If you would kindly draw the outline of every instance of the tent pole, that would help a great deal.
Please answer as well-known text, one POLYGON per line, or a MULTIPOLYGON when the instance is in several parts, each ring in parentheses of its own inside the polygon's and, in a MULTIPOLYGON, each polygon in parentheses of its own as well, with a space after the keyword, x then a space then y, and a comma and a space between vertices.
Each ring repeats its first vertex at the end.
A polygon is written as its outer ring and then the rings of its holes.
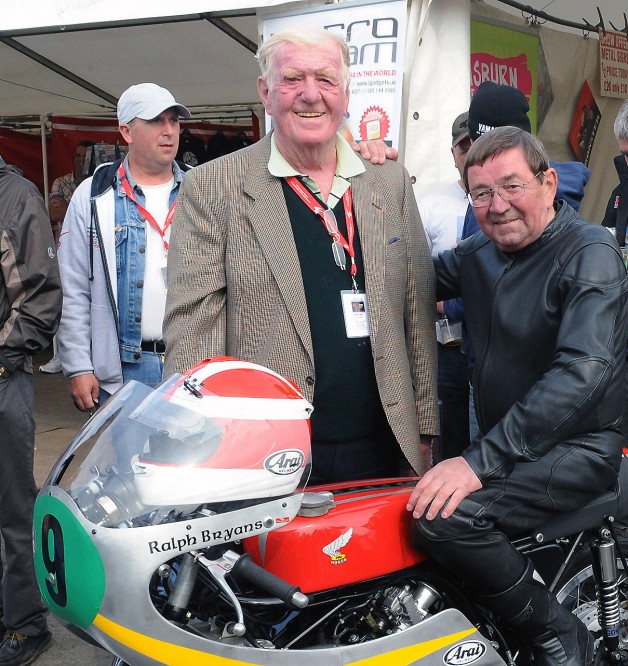
POLYGON ((9 37, 4 37, 0 36, 0 42, 30 58, 45 67, 76 84, 94 95, 104 100, 114 107, 117 105, 117 98, 98 88, 89 82, 83 79, 72 72, 22 44, 18 41, 9 37))
POLYGON ((46 207, 48 207, 49 199, 48 173, 47 158, 46 131, 47 115, 40 115, 40 130, 42 146, 42 164, 43 174, 44 196, 46 207))
POLYGON ((255 54, 258 48, 257 44, 243 35, 234 28, 226 21, 216 16, 212 13, 201 13, 200 15, 206 20, 240 44, 252 53, 255 54))

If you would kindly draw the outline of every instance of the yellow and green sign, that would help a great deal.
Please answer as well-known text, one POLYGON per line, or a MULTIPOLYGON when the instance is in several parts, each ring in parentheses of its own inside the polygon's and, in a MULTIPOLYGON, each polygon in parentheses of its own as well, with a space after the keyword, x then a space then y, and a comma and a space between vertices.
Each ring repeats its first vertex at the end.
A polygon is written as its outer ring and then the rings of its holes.
POLYGON ((479 85, 487 80, 517 88, 524 94, 530 105, 529 117, 531 122, 532 134, 537 132, 537 89, 538 67, 538 35, 477 20, 471 20, 471 94, 473 94, 479 85))

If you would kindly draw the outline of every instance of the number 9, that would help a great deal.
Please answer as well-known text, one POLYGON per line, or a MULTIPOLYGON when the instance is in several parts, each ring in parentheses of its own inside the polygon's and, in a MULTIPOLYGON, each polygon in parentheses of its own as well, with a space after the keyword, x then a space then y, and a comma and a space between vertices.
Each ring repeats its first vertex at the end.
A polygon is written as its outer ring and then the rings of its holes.
POLYGON ((42 554, 44 565, 48 574, 45 581, 46 587, 51 598, 58 606, 65 607, 67 603, 66 580, 65 568, 63 535, 60 523, 57 518, 50 514, 46 514, 42 523, 42 554), (51 559, 51 550, 55 556, 51 559))

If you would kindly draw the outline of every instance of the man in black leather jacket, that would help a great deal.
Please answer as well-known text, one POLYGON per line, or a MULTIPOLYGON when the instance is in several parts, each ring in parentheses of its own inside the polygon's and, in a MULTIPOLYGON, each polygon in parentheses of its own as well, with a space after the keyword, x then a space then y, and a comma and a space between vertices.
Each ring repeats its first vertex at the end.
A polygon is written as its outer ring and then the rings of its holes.
MULTIPOLYGON (((619 179, 619 184, 613 191, 609 199, 602 225, 615 228, 615 236, 620 246, 626 246, 626 235, 628 224, 628 99, 622 105, 615 119, 613 128, 615 137, 617 141, 620 154, 613 159, 619 179)), ((628 360, 625 373, 624 405, 623 410, 623 425, 624 439, 628 442, 628 360)), ((626 354, 628 359, 628 345, 626 346, 626 354)))
MULTIPOLYGON (((613 190, 609 198, 602 223, 604 227, 614 228, 616 237, 620 245, 625 246, 626 233, 628 229, 628 170, 627 155, 621 154, 614 157, 613 161, 619 179, 619 183, 613 190)), ((628 147, 628 140, 626 144, 628 147)))
POLYGON ((507 536, 541 524, 553 513, 577 509, 607 489, 617 478, 622 449, 621 422, 626 325, 627 273, 615 238, 600 226, 586 223, 565 201, 553 203, 558 179, 539 140, 518 128, 504 127, 490 131, 475 142, 468 154, 464 177, 482 232, 464 241, 436 261, 438 299, 461 295, 469 306, 469 328, 476 359, 474 382, 481 434, 460 457, 441 462, 424 475, 410 498, 408 509, 413 512, 415 539, 438 561, 460 574, 476 588, 486 606, 499 614, 529 642, 537 665, 586 666, 594 662, 593 639, 582 623, 560 605, 537 575, 531 563, 511 545, 507 536))
POLYGON ((615 235, 620 246, 626 246, 626 235, 628 224, 628 99, 621 106, 614 122, 614 133, 621 154, 614 157, 614 163, 619 179, 619 184, 612 192, 608 201, 602 225, 615 228, 615 235))

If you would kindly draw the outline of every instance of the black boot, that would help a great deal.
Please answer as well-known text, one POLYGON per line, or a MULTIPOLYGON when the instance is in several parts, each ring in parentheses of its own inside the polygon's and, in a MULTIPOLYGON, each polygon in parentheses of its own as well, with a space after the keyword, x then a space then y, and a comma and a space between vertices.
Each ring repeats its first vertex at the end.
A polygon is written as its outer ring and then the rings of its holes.
POLYGON ((482 602, 489 608, 502 616, 507 623, 528 642, 531 647, 535 666, 593 666, 595 659, 594 639, 582 622, 560 604, 546 586, 534 579, 534 568, 529 561, 526 570, 518 582, 506 591, 497 594, 482 596, 482 602))

